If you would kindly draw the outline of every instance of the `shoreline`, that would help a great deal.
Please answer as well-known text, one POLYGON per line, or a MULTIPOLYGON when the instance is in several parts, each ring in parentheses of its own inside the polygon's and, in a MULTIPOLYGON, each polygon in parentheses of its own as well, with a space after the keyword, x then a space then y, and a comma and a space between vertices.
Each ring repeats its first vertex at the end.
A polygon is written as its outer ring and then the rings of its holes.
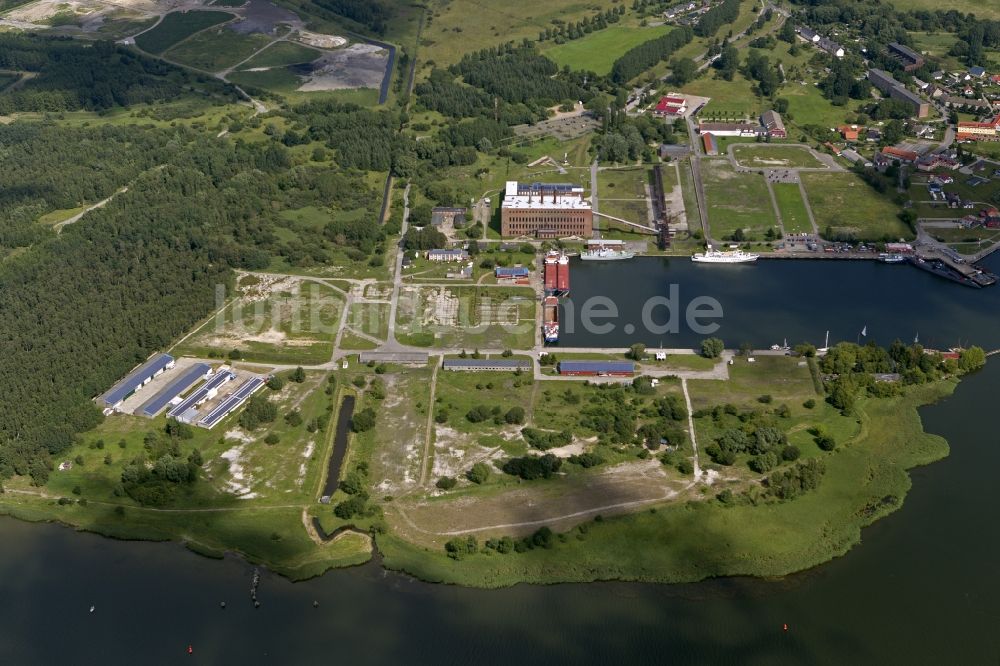
MULTIPOLYGON (((829 464, 835 476, 861 464, 873 477, 856 490, 848 506, 829 507, 826 494, 838 494, 829 477, 817 490, 789 501, 753 506, 723 507, 712 498, 684 503, 667 502, 639 512, 590 521, 586 540, 562 540, 550 550, 534 550, 512 555, 476 555, 466 561, 452 561, 441 551, 433 552, 386 532, 370 537, 356 528, 337 531, 342 537, 311 548, 307 556, 276 559, 239 543, 223 543, 219 535, 200 537, 162 532, 157 526, 124 519, 108 524, 91 515, 99 506, 59 506, 54 498, 11 503, 9 494, 0 496, 0 514, 26 522, 48 522, 122 541, 168 541, 181 544, 194 553, 219 560, 232 553, 249 563, 262 566, 294 582, 319 577, 331 569, 353 567, 377 561, 382 569, 409 576, 426 583, 441 583, 481 589, 493 589, 522 584, 540 585, 589 582, 690 583, 728 577, 774 578, 805 572, 842 556, 862 542, 862 530, 901 508, 912 483, 909 470, 941 460, 949 454, 948 442, 923 430, 919 409, 951 396, 958 381, 946 380, 912 389, 899 399, 866 399, 859 411, 863 428, 857 438, 830 457, 843 457, 843 464, 829 464), (801 512, 804 504, 825 506, 821 532, 832 530, 836 538, 804 539, 798 551, 782 553, 762 547, 756 554, 738 550, 739 535, 729 545, 732 553, 717 553, 713 566, 672 556, 668 548, 678 543, 669 539, 665 550, 652 540, 676 528, 699 529, 710 538, 725 536, 724 527, 747 523, 746 513, 767 509, 773 516, 756 516, 758 537, 773 541, 775 525, 796 525, 788 520, 801 512), (907 433, 897 431, 891 442, 873 442, 871 429, 894 415, 907 425, 919 427, 920 438, 911 441, 907 433), (587 544, 596 539, 603 548, 633 541, 633 555, 640 556, 631 565, 603 557, 587 544), (883 419, 873 420, 871 411, 884 411, 883 419), (885 454, 905 455, 887 463, 885 454), (712 525, 724 531, 710 534, 712 525), (649 556, 661 558, 650 566, 649 556), (840 525, 828 522, 840 516, 840 525), (337 552, 315 552, 334 548, 337 552)), ((259 513, 261 507, 234 510, 259 513)))

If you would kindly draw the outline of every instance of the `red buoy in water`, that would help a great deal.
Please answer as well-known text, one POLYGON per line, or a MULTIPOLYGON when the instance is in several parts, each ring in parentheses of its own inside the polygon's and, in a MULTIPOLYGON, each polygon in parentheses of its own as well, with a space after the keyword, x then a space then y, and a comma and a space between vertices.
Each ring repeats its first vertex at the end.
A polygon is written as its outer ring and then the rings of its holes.
POLYGON ((187 648, 187 653, 190 654, 188 655, 193 654, 193 646, 191 645, 190 644, 187 648))
POLYGON ((789 628, 787 623, 784 623, 783 626, 783 631, 787 632, 789 628))

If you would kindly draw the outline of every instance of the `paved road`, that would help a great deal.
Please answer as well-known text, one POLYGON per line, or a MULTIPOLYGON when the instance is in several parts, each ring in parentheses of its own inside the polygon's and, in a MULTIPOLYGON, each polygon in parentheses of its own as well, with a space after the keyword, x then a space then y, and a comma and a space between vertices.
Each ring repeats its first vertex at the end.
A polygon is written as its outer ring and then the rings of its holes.
POLYGON ((801 197, 808 216, 813 229, 813 234, 818 235, 819 231, 817 223, 807 194, 801 179, 800 178, 798 184, 801 197))
POLYGON ((772 206, 776 216, 776 220, 781 231, 783 237, 787 235, 784 225, 782 216, 772 185, 771 178, 765 178, 766 185, 772 204, 772 206))
POLYGON ((742 166, 735 157, 735 149, 739 147, 759 148, 763 144, 753 143, 733 143, 727 147, 727 157, 736 172, 770 171, 808 172, 812 171, 825 172, 833 171, 842 172, 847 170, 837 162, 833 156, 815 150, 807 144, 797 143, 781 143, 780 147, 792 147, 804 149, 815 159, 825 166, 818 167, 797 167, 793 166, 785 167, 754 166, 750 167, 742 166))
POLYGON ((601 239, 601 233, 599 227, 599 221, 596 215, 599 211, 598 202, 598 162, 596 157, 590 168, 591 184, 591 195, 592 211, 595 215, 593 221, 593 239, 601 239))
POLYGON ((700 163, 702 147, 699 136, 695 130, 693 119, 689 116, 686 120, 691 148, 690 159, 694 186, 701 224, 705 240, 708 244, 715 244, 710 234, 710 228, 708 220, 707 206, 700 168, 700 163))

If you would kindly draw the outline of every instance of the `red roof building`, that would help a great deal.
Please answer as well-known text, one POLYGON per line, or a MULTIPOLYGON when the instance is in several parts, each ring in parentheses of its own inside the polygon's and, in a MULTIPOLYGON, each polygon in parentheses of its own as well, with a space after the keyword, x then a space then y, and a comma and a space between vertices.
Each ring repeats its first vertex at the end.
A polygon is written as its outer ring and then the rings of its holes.
POLYGON ((843 126, 839 128, 839 131, 844 140, 849 141, 858 141, 860 129, 856 126, 843 126))
POLYGON ((687 102, 685 98, 672 93, 672 94, 661 97, 653 111, 654 115, 662 116, 679 115, 683 115, 687 110, 687 102))
POLYGON ((882 154, 890 158, 899 160, 903 162, 913 163, 916 162, 920 155, 913 151, 903 150, 890 146, 882 149, 882 154))
POLYGON ((718 145, 715 136, 711 133, 702 133, 702 137, 705 153, 708 155, 718 155, 718 145))
POLYGON ((958 125, 957 135, 959 139, 982 140, 1000 140, 1000 113, 997 116, 985 122, 959 122, 958 125))

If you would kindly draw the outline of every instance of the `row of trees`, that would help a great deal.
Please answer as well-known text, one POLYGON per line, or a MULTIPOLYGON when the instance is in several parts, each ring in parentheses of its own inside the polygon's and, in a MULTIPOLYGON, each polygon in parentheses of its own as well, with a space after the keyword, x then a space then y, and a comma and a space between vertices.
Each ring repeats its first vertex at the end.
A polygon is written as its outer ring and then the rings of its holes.
POLYGON ((387 22, 392 18, 393 12, 390 6, 380 0, 314 0, 314 4, 333 13, 350 19, 362 25, 374 33, 384 35, 387 28, 387 22))
POLYGON ((622 84, 627 82, 661 62, 669 59, 671 55, 680 48, 690 42, 694 35, 693 31, 688 26, 672 31, 660 37, 647 41, 632 48, 613 63, 610 78, 615 83, 622 84))
POLYGON ((547 28, 539 33, 538 42, 553 40, 559 43, 580 38, 595 31, 604 29, 610 25, 618 23, 625 12, 625 7, 621 5, 616 8, 610 8, 604 12, 595 14, 590 17, 586 17, 575 23, 565 23, 561 22, 553 28, 547 28))
POLYGON ((741 3, 742 0, 724 0, 722 3, 710 9, 702 15, 694 28, 694 34, 701 37, 711 37, 715 35, 722 26, 731 23, 738 17, 741 3))

